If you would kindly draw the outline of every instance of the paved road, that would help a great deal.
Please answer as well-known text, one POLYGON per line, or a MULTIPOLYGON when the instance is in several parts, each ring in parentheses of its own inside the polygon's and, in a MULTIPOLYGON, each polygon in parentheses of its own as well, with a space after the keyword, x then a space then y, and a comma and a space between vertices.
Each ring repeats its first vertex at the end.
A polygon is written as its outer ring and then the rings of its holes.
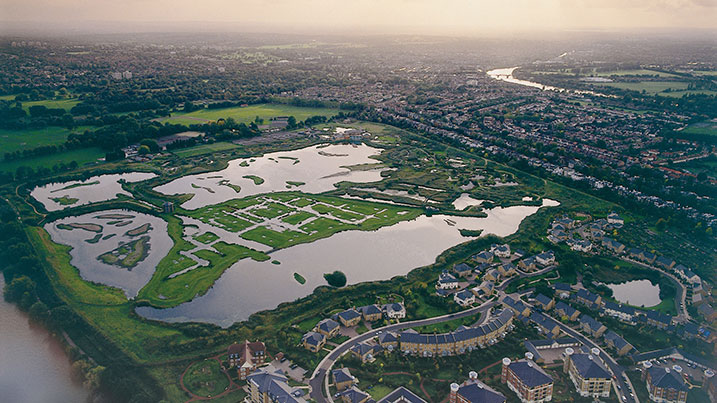
POLYGON ((392 331, 398 331, 419 326, 431 325, 478 314, 483 315, 482 320, 486 317, 485 313, 498 303, 490 301, 479 306, 455 313, 436 317, 394 324, 370 330, 345 342, 330 352, 319 364, 314 371, 309 382, 311 388, 310 397, 319 403, 328 403, 331 399, 325 397, 323 392, 324 386, 328 384, 328 375, 336 360, 357 343, 363 342, 378 336, 381 332, 392 331))

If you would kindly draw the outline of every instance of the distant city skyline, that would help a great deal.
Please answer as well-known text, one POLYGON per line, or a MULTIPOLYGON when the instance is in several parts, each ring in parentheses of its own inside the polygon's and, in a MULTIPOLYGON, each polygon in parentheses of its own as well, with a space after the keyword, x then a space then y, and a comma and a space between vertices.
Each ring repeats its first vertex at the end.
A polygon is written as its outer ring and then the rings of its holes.
POLYGON ((131 31, 248 29, 252 30, 271 29, 277 31, 317 31, 444 34, 478 34, 507 32, 579 30, 670 29, 715 29, 717 18, 717 0, 514 0, 510 2, 475 0, 255 0, 205 0, 201 2, 186 0, 127 0, 122 2, 103 0, 0 0, 0 20, 5 28, 0 30, 28 31, 45 29, 75 31, 90 30, 125 32, 131 31))

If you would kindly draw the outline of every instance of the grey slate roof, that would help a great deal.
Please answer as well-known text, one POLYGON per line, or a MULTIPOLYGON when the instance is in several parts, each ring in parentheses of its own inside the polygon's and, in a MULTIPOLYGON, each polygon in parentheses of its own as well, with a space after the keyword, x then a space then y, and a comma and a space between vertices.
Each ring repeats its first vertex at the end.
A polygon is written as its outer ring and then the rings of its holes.
POLYGON ((332 376, 334 380, 334 383, 340 383, 354 380, 354 378, 350 373, 349 369, 347 368, 342 368, 338 369, 334 369, 332 372, 332 376))
POLYGON ((321 321, 317 324, 318 329, 322 330, 323 331, 329 332, 339 327, 340 326, 338 322, 337 322, 332 319, 328 318, 321 321))
POLYGON ((579 322, 582 324, 587 324, 590 329, 595 332, 602 328, 604 325, 599 322, 590 316, 585 314, 583 314, 580 318, 579 322))
POLYGON ((582 289, 579 289, 576 295, 576 298, 578 298, 586 300, 592 303, 596 303, 598 297, 599 296, 585 289, 581 288, 582 289))
POLYGON ((688 391, 688 389, 680 375, 674 372, 661 367, 651 367, 648 371, 651 378, 652 385, 664 389, 670 389, 678 391, 688 391))
POLYGON ((560 302, 557 302, 554 308, 555 311, 563 311, 567 317, 572 317, 577 310, 571 306, 562 301, 558 301, 560 302))
POLYGON ((552 300, 552 299, 542 294, 538 294, 535 298, 536 302, 537 301, 544 306, 545 306, 549 305, 552 300))
POLYGON ((482 383, 478 381, 473 381, 460 387, 458 393, 467 400, 472 403, 504 403, 506 400, 505 396, 482 383))
POLYGON ((598 360, 600 359, 590 355, 581 353, 577 353, 570 356, 577 371, 582 378, 592 378, 609 379, 611 378, 609 373, 598 360))
POLYGON ((461 263, 454 266, 453 269, 456 273, 469 273, 473 270, 472 269, 468 264, 464 263, 461 263))
POLYGON ((315 332, 312 331, 307 333, 303 336, 302 341, 306 341, 309 345, 317 346, 325 339, 325 335, 315 332))
POLYGON ((355 386, 353 386, 338 394, 343 397, 346 396, 350 402, 355 403, 361 402, 363 400, 370 396, 369 395, 355 386))
POLYGON ((382 313, 381 309, 376 305, 368 305, 359 308, 361 312, 365 315, 378 314, 382 313))
POLYGON ((512 363, 507 367, 521 380, 521 382, 530 388, 551 383, 554 381, 545 371, 532 361, 526 360, 520 360, 512 363))
POLYGON ((402 386, 400 386, 378 401, 377 403, 427 403, 426 401, 415 394, 406 388, 402 386))
POLYGON ((360 315, 357 311, 353 309, 349 309, 338 314, 338 317, 341 318, 346 321, 349 321, 356 318, 356 317, 360 317, 360 315))
POLYGON ((620 350, 626 346, 630 345, 629 344, 626 340, 612 330, 610 330, 604 334, 604 338, 607 342, 608 340, 619 350, 620 350))
POLYGON ((513 312, 507 309, 505 309, 494 315, 487 323, 477 327, 460 327, 454 332, 439 334, 420 334, 414 331, 405 331, 400 333, 401 342, 421 344, 441 344, 467 340, 483 336, 502 326, 510 320, 513 316, 513 312))
POLYGON ((292 388, 288 385, 286 376, 281 371, 271 367, 266 367, 259 369, 247 377, 247 381, 255 384, 261 393, 267 393, 273 401, 281 403, 305 403, 306 401, 302 396, 302 392, 292 388))
POLYGON ((556 323, 551 320, 544 315, 540 313, 535 312, 530 315, 530 320, 551 332, 557 327, 560 327, 556 323))

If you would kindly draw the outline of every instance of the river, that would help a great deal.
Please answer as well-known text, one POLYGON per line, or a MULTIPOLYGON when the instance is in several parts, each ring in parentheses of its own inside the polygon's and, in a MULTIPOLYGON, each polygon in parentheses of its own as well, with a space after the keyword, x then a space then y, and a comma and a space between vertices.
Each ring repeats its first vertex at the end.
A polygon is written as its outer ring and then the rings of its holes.
POLYGON ((486 74, 492 78, 498 80, 521 85, 540 89, 546 91, 568 92, 576 94, 587 95, 591 95, 603 97, 615 97, 613 96, 587 90, 573 90, 552 86, 526 80, 519 79, 513 76, 513 72, 520 67, 512 67, 508 68, 501 68, 488 71, 486 74))
MULTIPOLYGON (((0 293, 0 401, 4 402, 55 403, 84 402, 89 394, 81 386, 74 383, 70 378, 71 366, 61 344, 54 339, 44 328, 30 323, 27 316, 11 304, 4 301, 0 293)), ((4 281, 0 275, 0 291, 4 286, 4 281)))

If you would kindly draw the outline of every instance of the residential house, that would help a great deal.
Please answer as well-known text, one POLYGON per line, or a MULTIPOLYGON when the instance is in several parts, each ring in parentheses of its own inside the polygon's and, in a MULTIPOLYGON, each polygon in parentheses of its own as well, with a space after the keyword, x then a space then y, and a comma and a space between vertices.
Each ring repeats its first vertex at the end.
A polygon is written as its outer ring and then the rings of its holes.
POLYGON ((405 318, 406 314, 406 310, 403 303, 391 303, 383 305, 383 311, 388 319, 401 319, 405 318))
POLYGON ((594 337, 600 337, 608 328, 590 316, 585 314, 580 317, 580 323, 582 330, 588 333, 594 337))
POLYGON ((303 396, 303 391, 297 388, 293 388, 288 385, 288 378, 279 370, 271 366, 267 366, 258 369, 247 377, 247 385, 249 389, 249 397, 252 403, 307 403, 303 396))
POLYGON ((525 271, 533 271, 537 268, 536 259, 535 257, 529 257, 519 261, 518 266, 520 268, 525 271))
POLYGON ((363 403, 367 402, 371 400, 371 396, 367 393, 361 390, 355 385, 339 393, 338 394, 342 402, 343 403, 363 403))
POLYGON ((634 319, 637 314, 636 309, 627 305, 619 304, 610 301, 606 301, 602 309, 603 313, 616 318, 624 322, 633 323, 634 319))
POLYGON ((337 315, 340 323, 346 327, 350 327, 358 325, 361 320, 361 314, 354 309, 348 309, 348 310, 341 312, 337 315))
POLYGON ((493 253, 489 251, 483 251, 473 256, 473 259, 479 263, 490 263, 493 261, 494 257, 493 253))
POLYGON ((625 249, 625 245, 619 242, 607 237, 603 237, 605 238, 602 238, 602 246, 609 250, 610 251, 616 254, 621 254, 625 249))
POLYGON ((484 274, 483 279, 484 280, 492 281, 497 282, 501 277, 501 275, 498 269, 490 269, 484 274))
POLYGON ((440 275, 437 283, 436 288, 445 290, 448 289, 455 289, 459 287, 459 283, 457 279, 451 274, 444 270, 440 275))
POLYGON ((512 263, 506 263, 498 266, 497 268, 500 274, 505 277, 508 277, 516 274, 516 269, 514 264, 512 263))
POLYGON ((450 386, 449 403, 504 403, 506 400, 505 396, 478 380, 477 373, 472 370, 469 374, 469 379, 461 385, 453 382, 450 386))
POLYGON ((593 246, 591 242, 583 239, 584 240, 579 240, 573 241, 570 245, 571 250, 576 251, 587 253, 591 251, 593 246))
POLYGON ((507 384, 510 389, 515 392, 523 403, 540 403, 547 402, 552 400, 553 385, 553 379, 538 365, 531 359, 525 359, 516 361, 512 361, 508 358, 504 358, 501 374, 501 382, 507 384))
POLYGON ((454 265, 453 270, 459 277, 466 277, 470 275, 473 271, 472 267, 465 263, 459 263, 461 264, 454 265))
POLYGON ((379 334, 378 339, 379 344, 385 349, 390 350, 396 349, 398 346, 398 338, 396 334, 390 331, 386 331, 379 334))
POLYGON ((600 306, 602 302, 602 298, 598 295, 591 292, 581 287, 575 295, 576 301, 580 303, 589 307, 600 306))
POLYGON ((582 313, 571 306, 562 301, 558 301, 555 306, 555 312, 561 317, 567 317, 570 321, 574 321, 578 320, 579 316, 582 313))
POLYGON ((645 319, 647 324, 663 329, 667 328, 672 323, 672 317, 669 315, 655 311, 650 310, 646 312, 645 319))
POLYGON ((509 308, 518 316, 527 317, 531 314, 531 310, 529 306, 525 304, 519 299, 515 299, 510 296, 506 296, 502 301, 503 304, 509 308))
POLYGON ((361 314, 364 321, 371 322, 377 321, 382 319, 383 315, 381 308, 374 304, 365 306, 359 308, 361 314))
POLYGON ((609 347, 614 348, 618 353, 618 355, 623 356, 629 353, 634 347, 623 338, 612 330, 608 330, 604 335, 604 338, 606 343, 609 347))
POLYGON ((615 226, 621 226, 624 224, 624 220, 616 213, 615 212, 611 212, 607 217, 607 222, 615 226))
POLYGON ((366 343, 358 343, 350 348, 350 352, 356 357, 358 358, 364 363, 372 361, 375 355, 375 347, 377 346, 370 345, 366 343))
POLYGON ((556 282, 552 286, 555 290, 557 295, 562 298, 568 298, 573 291, 571 286, 568 284, 560 282, 556 282))
POLYGON ((684 381, 680 373, 669 368, 665 368, 653 366, 646 369, 644 373, 644 377, 651 401, 662 403, 683 403, 687 401, 687 395, 689 390, 684 381))
POLYGON ((318 323, 314 329, 314 331, 322 334, 328 338, 333 338, 339 333, 340 327, 339 323, 332 319, 328 318, 322 320, 318 323))
POLYGON ((339 392, 343 391, 355 385, 358 381, 350 372, 348 368, 342 368, 338 369, 334 369, 331 373, 332 373, 333 382, 336 388, 339 392))
POLYGON ((656 258, 655 263, 656 265, 661 267, 665 269, 672 269, 676 264, 676 262, 672 259, 662 256, 656 258))
POLYGON ((631 258, 637 260, 647 263, 652 264, 658 256, 650 252, 637 248, 631 248, 628 253, 631 258))
POLYGON ((484 281, 478 286, 473 288, 472 291, 479 297, 487 298, 493 294, 495 287, 495 286, 494 282, 490 281, 484 281))
POLYGON ((555 300, 546 296, 542 294, 537 294, 539 295, 535 296, 536 305, 540 306, 543 310, 547 311, 551 309, 555 306, 555 300))
POLYGON ((501 258, 510 258, 511 254, 511 249, 509 245, 507 244, 499 245, 495 245, 495 244, 491 246, 491 251, 496 257, 501 258))
POLYGON ((305 348, 310 351, 316 353, 322 349, 326 342, 326 338, 323 334, 316 332, 311 331, 305 334, 302 338, 302 343, 305 348))
POLYGON ((599 356, 585 353, 572 353, 572 348, 566 348, 566 357, 563 369, 569 376, 579 394, 584 397, 591 397, 596 399, 609 397, 612 386, 612 381, 610 373, 608 372, 599 356))
POLYGON ((467 290, 463 290, 454 294, 454 301, 462 307, 466 307, 472 305, 476 300, 475 295, 471 292, 467 290))
POLYGON ((266 348, 263 342, 258 341, 254 342, 250 342, 247 340, 242 343, 234 343, 228 347, 228 361, 230 367, 237 367, 239 379, 245 380, 250 373, 257 369, 258 366, 264 362, 266 352, 266 348))
POLYGON ((717 311, 715 311, 715 309, 711 307, 709 303, 702 303, 697 309, 698 312, 708 321, 714 321, 717 317, 717 311))
POLYGON ((553 251, 545 251, 535 256, 535 259, 538 264, 544 267, 551 265, 555 263, 555 256, 553 251))
POLYGON ((549 318, 543 314, 535 312, 530 315, 530 321, 534 323, 539 327, 541 331, 549 337, 553 338, 558 337, 561 331, 559 325, 549 318))

